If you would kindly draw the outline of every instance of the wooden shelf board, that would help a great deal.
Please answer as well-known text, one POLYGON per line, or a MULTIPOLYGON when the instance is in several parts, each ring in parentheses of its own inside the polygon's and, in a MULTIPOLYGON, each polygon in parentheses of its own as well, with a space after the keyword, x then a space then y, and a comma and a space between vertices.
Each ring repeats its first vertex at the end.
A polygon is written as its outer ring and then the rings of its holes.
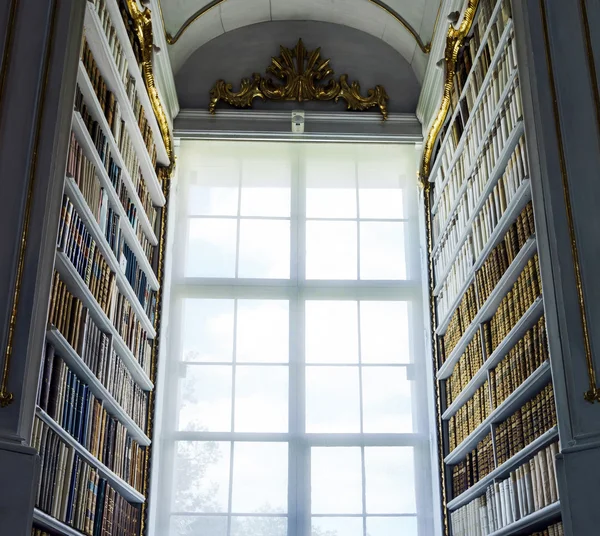
POLYGON ((490 534, 489 536, 506 536, 522 534, 529 534, 529 532, 525 533, 522 531, 529 531, 537 527, 542 527, 554 520, 559 520, 561 512, 560 501, 557 502, 545 507, 506 526, 501 529, 490 534))
POLYGON ((83 533, 71 527, 47 514, 35 507, 33 514, 34 523, 46 529, 64 536, 83 536, 83 533))

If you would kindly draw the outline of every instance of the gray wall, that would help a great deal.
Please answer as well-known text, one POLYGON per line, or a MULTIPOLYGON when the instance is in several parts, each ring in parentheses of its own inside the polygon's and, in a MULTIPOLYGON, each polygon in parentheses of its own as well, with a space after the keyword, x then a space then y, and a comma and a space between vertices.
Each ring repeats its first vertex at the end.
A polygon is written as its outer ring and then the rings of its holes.
MULTIPOLYGON (((329 58, 336 77, 348 73, 350 82, 356 80, 360 83, 363 94, 370 88, 378 84, 383 85, 389 96, 388 108, 391 113, 415 113, 420 91, 420 86, 410 64, 391 46, 371 35, 355 29, 336 24, 310 21, 275 21, 251 25, 224 34, 212 40, 194 52, 177 73, 175 79, 179 101, 181 109, 208 109, 209 91, 217 80, 222 79, 233 84, 234 90, 238 90, 240 80, 256 72, 264 75, 271 58, 278 55, 280 45, 292 48, 300 37, 309 51, 321 46, 322 57, 329 58)), ((300 109, 327 111, 345 110, 344 103, 320 102, 299 103, 295 102, 263 102, 256 98, 253 107, 257 109, 281 110, 300 109)), ((222 108, 229 107, 221 103, 222 108)))

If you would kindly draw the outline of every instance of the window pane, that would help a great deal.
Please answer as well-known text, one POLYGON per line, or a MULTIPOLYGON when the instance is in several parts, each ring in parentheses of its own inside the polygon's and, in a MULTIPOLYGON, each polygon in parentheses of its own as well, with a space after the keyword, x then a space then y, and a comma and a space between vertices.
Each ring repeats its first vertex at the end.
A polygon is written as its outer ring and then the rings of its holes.
POLYGON ((250 516, 242 517, 240 516, 234 516, 231 522, 231 536, 287 536, 287 517, 270 516, 268 517, 250 516))
POLYGON ((311 452, 311 514, 355 514, 362 513, 362 484, 361 451, 360 447, 312 447, 311 452))
POLYGON ((231 431, 232 366, 226 365, 189 365, 184 367, 184 378, 179 381, 179 407, 178 430, 193 431, 231 431))
POLYGON ((181 441, 175 443, 175 465, 172 501, 173 511, 184 512, 227 512, 228 508, 229 480, 230 454, 230 442, 197 441, 181 441))
POLYGON ((194 182, 189 186, 188 197, 188 215, 206 215, 233 216, 237 215, 238 207, 239 173, 236 162, 223 162, 222 164, 200 169, 194 182))
POLYGON ((357 279, 357 226, 355 222, 341 222, 307 221, 306 226, 306 278, 311 279, 357 279))
POLYGON ((244 161, 243 168, 241 198, 241 216, 257 216, 290 217, 290 196, 291 166, 289 161, 278 161, 269 159, 252 162, 244 161))
POLYGON ((234 277, 235 273, 236 243, 237 225, 236 220, 207 218, 189 220, 189 233, 186 254, 185 277, 234 277))
POLYGON ((361 279, 376 279, 393 280, 406 279, 406 267, 404 241, 404 223, 382 222, 360 222, 360 261, 361 279))
POLYGON ((406 517, 367 517, 367 534, 370 536, 418 536, 417 519, 418 518, 405 516, 406 517))
POLYGON ((358 367, 345 367, 307 366, 306 371, 306 431, 312 433, 360 433, 359 388, 358 367))
POLYGON ((361 362, 366 363, 410 363, 409 344, 409 331, 408 308, 407 302, 380 301, 360 301, 361 356, 361 362))
POLYGON ((238 300, 236 362, 279 363, 288 363, 289 343, 289 302, 284 300, 238 300))
POLYGON ((183 301, 182 324, 182 359, 186 361, 207 362, 231 362, 233 355, 234 300, 222 299, 187 299, 183 301))
POLYGON ((399 173, 388 163, 384 164, 372 162, 360 162, 358 166, 359 200, 359 213, 361 218, 369 218, 382 219, 395 218, 400 219, 404 218, 403 198, 402 181, 399 173))
POLYGON ((358 318, 356 301, 324 301, 312 300, 305 302, 305 319, 306 338, 305 347, 306 363, 358 363, 358 318))
POLYGON ((235 416, 234 431, 239 432, 288 432, 288 366, 236 366, 236 387, 235 416))
POLYGON ((278 220, 242 220, 240 224, 240 236, 238 278, 289 278, 290 272, 290 222, 278 220))
POLYGON ((234 460, 232 509, 233 513, 287 513, 288 473, 288 444, 281 443, 236 442, 234 446, 234 460))
POLYGON ((415 486, 413 452, 413 447, 365 447, 366 504, 367 513, 381 513, 385 514, 402 513, 416 513, 415 486))
POLYGON ((306 165, 306 214, 308 218, 357 218, 356 197, 355 167, 354 162, 350 162, 340 159, 334 162, 328 162, 321 160, 309 161, 306 165))
POLYGON ((208 536, 227 536, 227 517, 217 516, 173 516, 171 520, 169 536, 193 536, 197 535, 208 536))
POLYGON ((363 521, 362 517, 313 517, 311 522, 312 528, 312 536, 363 536, 363 521))
POLYGON ((362 370, 363 408, 363 429, 365 433, 408 433, 413 432, 411 394, 411 383, 406 379, 406 367, 371 367, 365 366, 362 370))

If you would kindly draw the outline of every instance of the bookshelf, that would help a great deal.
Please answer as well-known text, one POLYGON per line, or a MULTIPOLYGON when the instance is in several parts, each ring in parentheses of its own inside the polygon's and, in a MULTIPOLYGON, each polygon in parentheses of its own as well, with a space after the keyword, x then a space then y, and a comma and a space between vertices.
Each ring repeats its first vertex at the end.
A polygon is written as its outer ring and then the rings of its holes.
POLYGON ((153 355, 157 323, 159 243, 157 236, 166 199, 158 175, 158 167, 169 165, 168 153, 143 80, 137 39, 131 32, 124 0, 95 0, 86 3, 83 40, 79 62, 61 214, 59 224, 45 348, 40 375, 32 444, 39 451, 42 469, 35 505, 33 534, 78 535, 119 534, 123 536, 138 536, 143 525, 143 507, 147 500, 147 476, 151 429, 148 416, 154 383, 153 355))
POLYGON ((528 160, 525 142, 527 131, 523 116, 510 0, 480 0, 471 30, 461 44, 450 99, 451 105, 434 150, 427 194, 431 225, 430 244, 433 332, 436 355, 435 379, 440 403, 439 417, 442 445, 443 498, 449 536, 471 535, 561 534, 562 527, 553 456, 560 451, 552 382, 552 367, 548 348, 528 160))

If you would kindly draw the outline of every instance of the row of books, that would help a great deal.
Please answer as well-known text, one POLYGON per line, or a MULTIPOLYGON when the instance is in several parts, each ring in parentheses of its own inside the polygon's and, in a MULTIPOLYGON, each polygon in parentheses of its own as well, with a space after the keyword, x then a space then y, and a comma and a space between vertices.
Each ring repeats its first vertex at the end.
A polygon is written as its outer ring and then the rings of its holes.
POLYGON ((138 299, 151 323, 154 322, 156 303, 156 292, 150 286, 146 274, 141 268, 134 253, 127 244, 124 244, 122 254, 124 261, 125 268, 124 272, 127 279, 131 285, 138 299))
POLYGON ((462 336, 475 318, 478 309, 477 305, 475 285, 471 284, 468 288, 452 316, 444 335, 438 338, 440 345, 440 350, 441 364, 443 364, 447 358, 455 348, 462 336))
POLYGON ((541 280, 538 256, 536 252, 528 261, 525 267, 510 290, 500 303, 493 317, 483 324, 484 346, 489 357, 534 302, 542 294, 541 280))
POLYGON ((535 532, 530 536, 564 536, 564 529, 562 523, 563 522, 559 522, 550 526, 544 530, 540 532, 535 532))
POLYGON ((55 351, 52 345, 48 344, 46 348, 38 398, 38 405, 43 410, 68 433, 97 459, 109 468, 118 476, 141 492, 142 486, 142 475, 144 451, 136 441, 128 434, 125 426, 114 417, 110 415, 104 407, 102 401, 97 399, 90 390, 89 385, 78 377, 55 351))
POLYGON ((445 318, 470 275, 474 263, 473 250, 471 242, 471 237, 468 236, 464 244, 459 250, 454 261, 442 286, 437 295, 436 300, 438 319, 445 318))
POLYGON ((447 407, 453 402, 468 384, 476 373, 480 370, 484 362, 484 358, 482 350, 482 344, 480 331, 477 331, 456 364, 450 376, 445 380, 447 407))
POLYGON ((453 498, 457 497, 489 474, 495 469, 494 450, 492 437, 489 433, 485 438, 478 443, 476 448, 467 455, 465 459, 457 464, 452 468, 452 480, 453 498))
POLYGON ((535 232, 532 202, 529 202, 522 211, 506 233, 503 239, 492 251, 488 256, 480 268, 476 273, 477 293, 479 302, 484 303, 491 294, 522 248, 527 241, 535 232))
POLYGON ((68 197, 64 195, 57 238, 57 246, 69 259, 77 272, 108 318, 112 318, 117 291, 115 274, 110 268, 93 238, 68 197))
POLYGON ((549 359, 546 330, 545 318, 541 317, 535 325, 517 343, 497 366, 496 368, 490 371, 490 383, 493 407, 497 407, 536 370, 549 359))
MULTIPOLYGON (((48 322, 57 328, 71 346, 108 390, 119 400, 118 392, 112 382, 110 370, 114 373, 111 354, 115 354, 114 361, 123 364, 112 347, 112 338, 97 327, 90 315, 89 311, 78 298, 72 294, 57 272, 54 273, 52 292, 48 316, 48 322)), ((146 373, 150 375, 151 344, 144 333, 135 332, 132 341, 130 331, 123 329, 122 334, 126 336, 125 342, 146 373)), ((134 381, 128 373, 128 383, 135 385, 134 381)), ((118 302, 122 300, 122 295, 119 295, 118 302)), ((121 328, 120 324, 117 329, 121 328)))
POLYGON ((153 205, 150 195, 143 181, 138 159, 121 114, 120 105, 114 93, 110 91, 94 58, 90 48, 84 36, 81 59, 93 87, 110 130, 113 135, 124 163, 129 172, 137 193, 141 194, 140 199, 145 210, 151 222, 156 220, 156 209, 153 205))
MULTIPOLYGON (((129 74, 128 68, 121 79, 133 111, 145 144, 153 164, 151 165, 156 166, 156 149, 153 138, 153 133, 147 119, 139 98, 135 78, 129 74)), ((94 4, 102 25, 103 30, 112 53, 115 64, 122 61, 121 56, 124 56, 123 45, 119 43, 118 48, 110 45, 111 40, 118 41, 118 37, 115 30, 104 0, 94 0, 94 4)))
POLYGON ((104 478, 100 478, 97 470, 86 462, 73 448, 66 443, 44 422, 35 418, 31 444, 39 453, 41 464, 41 473, 36 500, 36 507, 87 536, 100 536, 108 534, 118 534, 122 536, 136 536, 139 525, 139 510, 128 502, 110 486, 104 478))
POLYGON ((449 432, 449 448, 451 452, 467 438, 490 414, 492 410, 490 398, 488 381, 486 380, 483 384, 464 405, 459 408, 455 414, 449 420, 448 426, 449 432))
POLYGON ((505 462, 532 442, 557 424, 556 411, 552 384, 549 383, 536 395, 508 418, 496 427, 495 432, 496 457, 499 466, 505 462))
POLYGON ((137 217, 137 210, 127 191, 126 187, 121 176, 121 169, 112 157, 111 154, 108 140, 99 123, 94 120, 86 104, 82 92, 78 86, 76 92, 75 105, 75 109, 81 116, 82 120, 86 126, 87 130, 107 173, 110 181, 113 186, 116 193, 135 232, 139 242, 147 257, 151 262, 154 252, 154 248, 145 234, 141 225, 137 217))

